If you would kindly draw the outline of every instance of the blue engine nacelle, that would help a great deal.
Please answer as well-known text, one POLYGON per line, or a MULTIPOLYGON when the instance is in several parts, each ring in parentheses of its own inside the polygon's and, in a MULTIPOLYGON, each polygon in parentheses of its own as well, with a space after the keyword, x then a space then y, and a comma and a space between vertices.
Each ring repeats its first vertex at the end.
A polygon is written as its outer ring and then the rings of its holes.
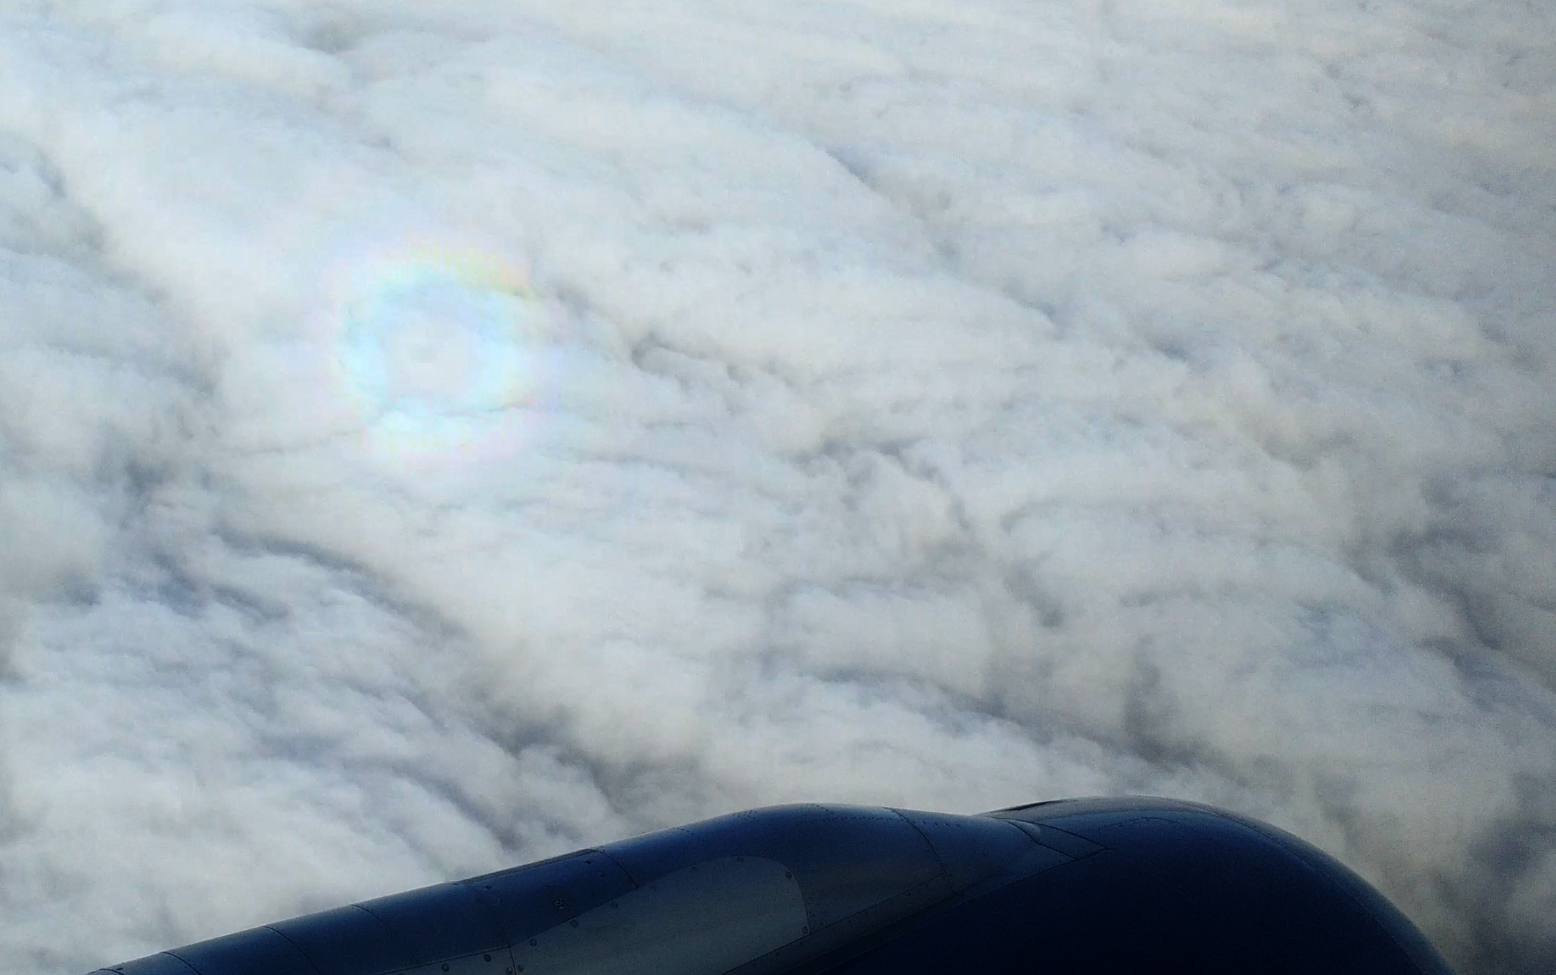
POLYGON ((1447 965, 1410 922, 1372 888, 1323 852, 1271 826, 1199 805, 1157 798, 1057 800, 972 817, 865 807, 806 805, 775 807, 721 817, 471 879, 417 890, 261 927, 100 970, 99 975, 817 975, 1000 975, 1179 971, 1233 975, 1452 975, 1447 965))

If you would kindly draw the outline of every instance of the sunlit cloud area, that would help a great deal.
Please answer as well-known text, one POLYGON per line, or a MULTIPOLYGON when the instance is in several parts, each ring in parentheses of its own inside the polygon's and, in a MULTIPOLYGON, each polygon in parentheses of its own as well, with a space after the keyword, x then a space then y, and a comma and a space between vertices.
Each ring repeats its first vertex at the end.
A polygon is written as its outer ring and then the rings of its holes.
POLYGON ((1158 794, 1207 802, 1275 822, 1333 853, 1393 898, 1466 975, 1556 971, 1556 6, 1507 0, 468 0, 3 0, 0 15, 0 972, 67 975, 243 927, 751 806, 816 799, 968 812, 1075 794, 1158 794))

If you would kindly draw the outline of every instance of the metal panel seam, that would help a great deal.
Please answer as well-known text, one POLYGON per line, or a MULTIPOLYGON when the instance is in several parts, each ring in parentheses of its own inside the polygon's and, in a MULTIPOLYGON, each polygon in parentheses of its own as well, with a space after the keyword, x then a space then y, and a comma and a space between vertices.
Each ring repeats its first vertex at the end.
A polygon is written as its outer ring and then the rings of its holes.
POLYGON ((909 826, 919 835, 929 849, 940 868, 942 875, 954 890, 954 885, 949 870, 936 847, 925 832, 905 816, 901 810, 895 808, 885 807, 892 813, 909 826))
POLYGON ((402 950, 404 955, 414 961, 418 967, 429 963, 422 960, 406 941, 397 934, 391 925, 382 918, 361 904, 353 904, 352 907, 363 912, 373 919, 386 938, 392 941, 402 950))
POLYGON ((633 889, 639 889, 644 886, 644 882, 640 881, 619 861, 609 854, 601 850, 595 849, 587 851, 580 851, 583 853, 593 853, 601 856, 611 861, 633 885, 633 889))
POLYGON ((515 971, 517 962, 513 954, 514 947, 501 911, 494 905, 483 890, 476 885, 465 882, 459 882, 461 886, 465 886, 480 904, 502 939, 501 947, 495 950, 508 954, 508 963, 505 967, 510 975, 515 971))
MULTIPOLYGON (((191 964, 175 954, 170 950, 159 953, 173 958, 198 975, 201 974, 191 964)), ((113 972, 117 975, 121 972, 123 965, 118 969, 105 969, 105 971, 113 972)))
POLYGON ((178 961, 197 975, 205 975, 190 962, 177 955, 172 949, 161 953, 173 958, 178 961))
POLYGON ((286 940, 294 949, 308 964, 317 974, 324 975, 312 958, 295 942, 285 934, 272 925, 265 925, 264 929, 269 930, 286 940))

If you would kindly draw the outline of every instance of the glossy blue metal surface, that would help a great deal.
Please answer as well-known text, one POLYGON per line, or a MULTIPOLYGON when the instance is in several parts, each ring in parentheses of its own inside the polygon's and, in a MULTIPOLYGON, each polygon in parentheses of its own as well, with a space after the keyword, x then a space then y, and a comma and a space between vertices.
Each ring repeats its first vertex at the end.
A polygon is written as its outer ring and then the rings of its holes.
POLYGON ((298 947, 319 970, 346 975, 364 975, 413 967, 414 961, 410 951, 388 930, 377 916, 353 905, 276 924, 271 927, 298 947))
POLYGON ((1355 875, 1316 849, 1267 825, 1186 802, 1135 798, 1058 801, 971 817, 868 807, 800 805, 734 814, 472 879, 399 894, 206 941, 104 970, 122 975, 814 975, 890 975, 1193 971, 1210 974, 1256 971, 1292 975, 1452 975, 1411 923, 1355 875))
POLYGON ((587 850, 580 852, 463 881, 462 885, 477 891, 492 906, 508 944, 516 944, 569 918, 596 907, 635 888, 637 884, 610 858, 597 851, 587 850))
POLYGON ((178 949, 170 953, 198 972, 221 972, 225 975, 316 975, 310 962, 290 941, 272 929, 260 928, 178 949))
POLYGON ((1262 975, 1449 975, 1449 967, 1413 926, 1366 884, 1332 858, 1272 827, 1198 805, 1155 799, 1105 799, 1056 802, 989 815, 1036 825, 1042 837, 1070 837, 1095 852, 983 895, 960 899, 927 912, 870 943, 850 947, 794 973, 827 972, 832 975, 920 975, 948 972, 1042 972, 1046 975, 1156 971, 1190 971, 1207 975, 1258 972, 1262 975))
POLYGON ((586 975, 600 971, 620 975, 718 975, 802 938, 808 929, 805 902, 794 876, 782 863, 764 858, 739 856, 704 860, 660 877, 514 946, 515 969, 528 975, 586 975))
MULTIPOLYGON (((1313 899, 1335 915, 1366 917, 1368 930, 1381 933, 1422 975, 1448 975, 1451 969, 1416 927, 1376 890, 1343 865, 1301 839, 1267 824, 1199 804, 1163 799, 1094 799, 1060 801, 992 814, 998 817, 1017 818, 1077 835, 1154 865, 1156 871, 1170 875, 1177 886, 1223 893, 1232 905, 1231 923, 1266 904, 1266 915, 1286 918, 1285 922, 1265 921, 1271 927, 1296 927, 1297 909, 1290 904, 1273 905, 1281 894, 1301 888, 1314 890, 1313 899)), ((1308 938, 1307 931, 1293 931, 1292 938, 1308 938)))
MULTIPOLYGON (((812 929, 819 930, 911 890, 932 888, 942 898, 958 887, 931 841, 904 814, 888 809, 843 806, 797 805, 739 813, 606 846, 601 849, 641 883, 680 864, 716 857, 742 854, 767 857, 785 863, 794 873, 804 895, 812 929)), ((1007 859, 1032 843, 1018 830, 989 822, 978 828, 988 837, 1000 836, 1006 845, 995 844, 994 860, 1003 852, 1007 859)), ((960 877, 995 868, 969 859, 978 855, 973 844, 948 844, 944 854, 960 877)))
POLYGON ((112 967, 111 969, 102 969, 92 975, 105 975, 105 973, 121 973, 121 975, 198 975, 189 966, 170 953, 164 952, 112 967))

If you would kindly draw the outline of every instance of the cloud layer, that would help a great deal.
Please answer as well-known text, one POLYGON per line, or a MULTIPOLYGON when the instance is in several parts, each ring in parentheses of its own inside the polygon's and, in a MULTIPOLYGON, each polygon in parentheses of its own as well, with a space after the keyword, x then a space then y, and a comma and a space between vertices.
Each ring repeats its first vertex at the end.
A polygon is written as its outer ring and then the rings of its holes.
POLYGON ((1157 793, 1200 799, 1273 820, 1337 854, 1399 902, 1467 974, 1538 970, 1556 963, 1556 102, 1556 22, 1539 4, 1376 3, 652 2, 20 0, 0 16, 0 969, 61 975, 305 910, 481 871, 737 807, 813 798, 968 811, 1079 793, 1157 793))

